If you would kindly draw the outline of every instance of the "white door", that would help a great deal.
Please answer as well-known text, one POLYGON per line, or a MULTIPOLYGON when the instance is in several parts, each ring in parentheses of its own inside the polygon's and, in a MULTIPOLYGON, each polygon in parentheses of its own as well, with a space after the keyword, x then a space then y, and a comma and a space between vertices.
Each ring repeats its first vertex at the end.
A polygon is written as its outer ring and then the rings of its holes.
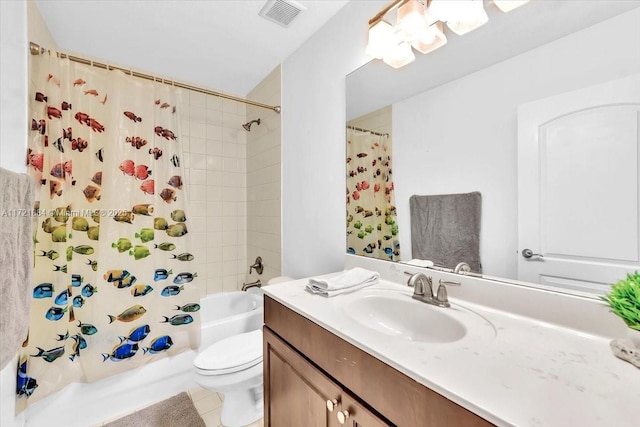
POLYGON ((518 109, 518 152, 519 235, 518 280, 574 291, 603 294, 608 292, 608 285, 617 281, 640 267, 640 73, 629 77, 521 105, 518 109))

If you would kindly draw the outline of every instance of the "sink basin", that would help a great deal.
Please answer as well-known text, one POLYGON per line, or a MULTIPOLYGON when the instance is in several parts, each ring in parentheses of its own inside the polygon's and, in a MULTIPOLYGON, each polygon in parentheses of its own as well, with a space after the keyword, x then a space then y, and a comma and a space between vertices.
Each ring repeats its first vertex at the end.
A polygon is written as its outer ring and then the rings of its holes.
POLYGON ((469 337, 482 338, 488 338, 495 335, 495 330, 489 322, 479 315, 454 303, 450 308, 440 308, 412 299, 410 294, 376 290, 363 290, 350 295, 342 300, 341 306, 342 312, 361 326, 387 337, 395 337, 406 340, 424 343, 452 343, 469 337))

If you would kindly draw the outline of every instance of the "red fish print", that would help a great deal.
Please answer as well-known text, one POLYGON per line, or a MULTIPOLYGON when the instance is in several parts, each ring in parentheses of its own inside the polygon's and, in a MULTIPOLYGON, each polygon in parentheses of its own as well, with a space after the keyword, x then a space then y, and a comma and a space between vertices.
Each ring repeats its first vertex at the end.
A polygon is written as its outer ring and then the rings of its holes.
POLYGON ((98 185, 101 185, 102 177, 102 171, 99 171, 95 173, 92 178, 91 181, 98 185))
POLYGON ((140 180, 144 180, 148 178, 148 176, 150 176, 152 171, 145 165, 137 165, 135 168, 135 177, 140 180))
POLYGON ((29 164, 35 168, 37 170, 41 172, 43 171, 44 155, 45 154, 39 153, 35 154, 30 154, 29 157, 29 164))
POLYGON ((108 97, 108 94, 105 94, 104 99, 101 101, 99 102, 103 105, 105 105, 107 101, 108 97))
POLYGON ((39 132, 42 136, 43 135, 46 133, 46 122, 44 119, 40 119, 38 125, 39 132))
POLYGON ((176 189, 181 189, 183 185, 183 183, 181 179, 181 176, 177 175, 175 175, 171 177, 167 183, 168 184, 173 187, 178 188, 176 189))
POLYGON ((119 165, 119 169, 125 174, 131 176, 133 176, 135 172, 135 166, 133 161, 131 160, 125 160, 119 165))
POLYGON ((165 102, 164 104, 163 102, 161 106, 160 104, 160 108, 164 109, 170 107, 170 104, 169 104, 165 102))
POLYGON ((93 118, 89 118, 89 122, 86 124, 90 126, 93 131, 100 133, 104 131, 105 130, 104 126, 94 119, 93 118))
POLYGON ((42 93, 40 92, 36 92, 35 96, 35 100, 41 102, 46 102, 48 101, 48 97, 42 93))
POLYGON ((369 182, 365 180, 361 182, 361 186, 362 190, 366 190, 370 188, 370 186, 369 182))
POLYGON ((50 181, 49 179, 50 194, 50 198, 52 198, 53 200, 54 195, 59 196, 63 195, 62 194, 62 183, 58 181, 51 179, 50 181))
POLYGON ((51 120, 52 117, 59 118, 63 117, 62 116, 62 112, 58 109, 52 106, 47 106, 47 115, 50 120, 51 120))
POLYGON ((60 81, 58 78, 51 74, 48 74, 47 81, 47 82, 51 82, 51 81, 59 87, 60 85, 60 81))
POLYGON ((171 189, 167 188, 164 188, 160 194, 160 196, 165 202, 170 203, 177 200, 177 198, 175 195, 175 191, 171 189))
POLYGON ((161 149, 157 147, 152 148, 154 149, 149 149, 149 154, 151 154, 153 155, 155 160, 157 160, 161 157, 163 153, 161 149))
POLYGON ((164 130, 161 126, 155 126, 154 131, 156 135, 161 137, 164 130))
POLYGON ((39 127, 38 124, 38 122, 34 119, 32 119, 31 126, 31 130, 33 131, 37 131, 39 127))
POLYGON ((81 112, 79 112, 75 114, 74 118, 82 124, 88 124, 90 118, 88 114, 81 112))
POLYGON ((56 164, 51 168, 50 173, 50 174, 56 178, 64 179, 68 173, 70 175, 72 170, 72 166, 71 161, 56 164))
POLYGON ((147 144, 147 140, 145 140, 140 137, 126 137, 125 141, 131 144, 131 146, 137 148, 135 149, 139 149, 143 146, 147 144))
POLYGON ((175 135, 171 130, 167 129, 163 129, 162 134, 161 136, 168 140, 170 139, 172 140, 176 140, 176 136, 175 135))
POLYGON ((153 195, 155 186, 154 180, 150 179, 149 180, 145 180, 140 187, 142 191, 146 194, 148 194, 153 195))
POLYGON ((155 99, 155 104, 158 105, 160 105, 161 101, 162 100, 158 99, 156 101, 155 99))
POLYGON ((359 192, 358 191, 354 191, 352 195, 354 201, 355 200, 359 200, 360 196, 359 192))
POLYGON ((377 182, 374 186, 374 193, 377 193, 380 189, 380 184, 377 184, 377 182))
POLYGON ((91 203, 95 201, 96 200, 100 200, 100 189, 97 187, 91 185, 87 185, 83 191, 83 195, 84 194, 86 199, 91 203))
POLYGON ((73 86, 80 86, 85 84, 87 82, 80 78, 79 78, 74 81, 73 86))
POLYGON ((67 110, 71 110, 72 108, 72 104, 65 101, 63 101, 61 105, 61 109, 66 111, 67 110))
POLYGON ((72 133, 72 129, 73 128, 69 127, 65 130, 66 129, 61 130, 63 131, 63 139, 73 140, 72 133))
POLYGON ((94 89, 89 89, 91 90, 84 91, 85 96, 86 95, 90 95, 97 96, 100 94, 94 89))
POLYGON ((362 186, 360 182, 356 183, 356 189, 357 191, 361 191, 362 190, 362 186))
POLYGON ((76 141, 74 138, 71 142, 72 150, 76 150, 80 152, 83 152, 85 148, 86 149, 88 145, 87 141, 83 139, 78 137, 76 141))
POLYGON ((128 111, 125 111, 124 114, 126 117, 135 122, 141 122, 142 120, 142 119, 132 112, 128 111))

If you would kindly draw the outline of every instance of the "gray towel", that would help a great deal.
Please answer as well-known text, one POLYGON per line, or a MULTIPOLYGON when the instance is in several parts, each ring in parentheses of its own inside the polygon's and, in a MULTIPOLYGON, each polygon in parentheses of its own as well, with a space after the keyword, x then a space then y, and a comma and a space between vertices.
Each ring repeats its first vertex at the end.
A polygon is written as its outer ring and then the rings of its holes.
POLYGON ((33 217, 31 213, 34 207, 34 199, 35 187, 32 180, 28 175, 16 173, 0 168, 0 370, 6 366, 17 353, 27 336, 30 316, 33 261, 32 223, 33 217))
POLYGON ((413 195, 410 200, 412 254, 413 258, 431 260, 437 265, 453 268, 460 262, 467 262, 473 271, 481 273, 481 266, 479 249, 481 210, 481 195, 478 191, 472 193, 422 196, 413 195))

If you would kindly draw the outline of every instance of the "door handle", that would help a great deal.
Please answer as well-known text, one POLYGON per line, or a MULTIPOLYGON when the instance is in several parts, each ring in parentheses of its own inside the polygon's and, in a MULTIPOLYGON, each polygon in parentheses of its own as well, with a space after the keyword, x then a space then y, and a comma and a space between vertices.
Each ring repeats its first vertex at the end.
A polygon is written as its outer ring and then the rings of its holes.
POLYGON ((541 254, 540 254, 532 253, 534 252, 530 249, 526 248, 527 249, 523 249, 521 253, 524 258, 529 259, 533 258, 534 257, 541 258, 545 257, 541 254))

